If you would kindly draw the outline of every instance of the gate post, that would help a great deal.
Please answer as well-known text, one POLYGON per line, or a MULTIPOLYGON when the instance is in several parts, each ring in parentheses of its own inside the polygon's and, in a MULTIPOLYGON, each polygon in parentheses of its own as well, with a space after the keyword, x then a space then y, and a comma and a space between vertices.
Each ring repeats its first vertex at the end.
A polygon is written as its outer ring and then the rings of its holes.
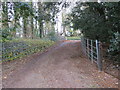
POLYGON ((97 58, 97 64, 100 71, 102 71, 102 63, 100 51, 100 43, 97 39, 96 41, 96 46, 97 58))
POLYGON ((89 39, 87 39, 87 51, 86 49, 88 57, 89 60, 89 39))
POLYGON ((87 54, 86 53, 87 48, 86 50, 87 45, 86 47, 87 42, 86 44, 86 38, 83 38, 82 36, 81 41, 83 53, 84 53, 86 57, 87 54))
POLYGON ((91 39, 91 58, 93 64, 93 41, 91 39))

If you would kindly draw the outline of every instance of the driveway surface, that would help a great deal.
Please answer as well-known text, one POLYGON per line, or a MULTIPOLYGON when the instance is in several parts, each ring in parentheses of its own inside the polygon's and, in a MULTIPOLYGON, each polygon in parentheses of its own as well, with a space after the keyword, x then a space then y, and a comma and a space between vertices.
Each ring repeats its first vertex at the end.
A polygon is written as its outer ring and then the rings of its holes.
POLYGON ((70 41, 65 41, 60 43, 53 47, 47 51, 43 53, 37 53, 28 57, 26 57, 27 61, 23 64, 22 64, 18 67, 16 67, 6 74, 4 71, 6 71, 6 67, 10 66, 9 67, 8 70, 14 66, 14 64, 10 65, 12 66, 3 65, 3 84, 3 88, 109 88, 118 88, 118 80, 115 78, 103 72, 98 71, 98 70, 95 63, 92 64, 91 61, 86 58, 85 57, 83 53, 82 54, 81 44, 79 40, 74 41, 68 40, 70 41))

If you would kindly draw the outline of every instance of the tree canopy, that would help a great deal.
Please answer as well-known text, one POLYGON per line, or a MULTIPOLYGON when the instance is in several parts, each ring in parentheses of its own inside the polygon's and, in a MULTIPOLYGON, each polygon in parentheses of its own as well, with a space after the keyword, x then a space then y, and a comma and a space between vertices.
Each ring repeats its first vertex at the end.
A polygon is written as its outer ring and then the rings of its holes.
POLYGON ((119 30, 120 26, 120 2, 113 2, 115 3, 107 2, 99 2, 101 3, 95 2, 88 2, 80 3, 82 2, 77 2, 76 7, 73 8, 71 15, 72 19, 71 20, 73 24, 73 28, 75 29, 79 29, 83 32, 84 36, 89 38, 92 39, 98 39, 103 42, 109 42, 109 39, 110 41, 112 35, 116 32, 120 32, 119 30))
POLYGON ((120 60, 120 55, 119 57, 120 51, 120 2, 77 2, 75 7, 72 9, 72 13, 70 15, 70 19, 73 24, 72 27, 75 29, 73 30, 78 30, 78 29, 83 33, 84 37, 95 40, 96 39, 100 40, 102 42, 106 43, 110 43, 110 46, 108 52, 110 52, 112 55, 117 56, 116 59, 116 60, 120 60))
POLYGON ((22 37, 27 38, 31 37, 32 38, 40 37, 40 38, 44 37, 46 33, 44 32, 45 28, 44 28, 47 23, 50 24, 50 22, 53 27, 56 22, 55 19, 56 18, 56 14, 61 10, 59 10, 59 6, 61 3, 59 2, 2 2, 2 21, 1 19, 2 27, 2 33, 3 39, 7 39, 8 36, 16 37, 20 37, 22 34, 22 37), (16 35, 18 34, 16 33, 21 34, 20 36, 16 35), (9 33, 4 33, 7 32, 9 33), (22 25, 21 23, 22 21, 22 25), (13 32, 14 30, 14 34, 13 32), (13 29, 10 29, 11 28, 13 29))

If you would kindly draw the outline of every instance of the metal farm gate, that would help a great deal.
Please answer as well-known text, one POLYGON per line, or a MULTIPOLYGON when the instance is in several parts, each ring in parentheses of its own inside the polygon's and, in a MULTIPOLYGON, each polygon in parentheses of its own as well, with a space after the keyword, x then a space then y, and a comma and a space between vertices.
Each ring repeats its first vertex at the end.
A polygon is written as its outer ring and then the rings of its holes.
POLYGON ((90 59, 93 64, 94 61, 97 65, 99 70, 102 71, 102 63, 101 52, 100 41, 96 40, 92 40, 85 38, 82 37, 81 40, 83 51, 86 56, 90 59))

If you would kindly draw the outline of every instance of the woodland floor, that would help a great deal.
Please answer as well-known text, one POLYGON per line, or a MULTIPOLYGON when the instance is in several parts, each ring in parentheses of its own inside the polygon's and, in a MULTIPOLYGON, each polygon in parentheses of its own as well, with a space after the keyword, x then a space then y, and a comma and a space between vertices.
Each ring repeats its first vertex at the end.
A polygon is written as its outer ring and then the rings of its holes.
POLYGON ((101 72, 97 69, 96 64, 92 64, 91 61, 86 58, 85 57, 82 52, 81 45, 79 40, 68 40, 58 43, 44 52, 42 53, 37 53, 24 58, 20 60, 12 61, 7 63, 3 63, 2 72, 3 70, 2 78, 2 82, 3 88, 118 88, 118 79, 102 71, 101 72))

